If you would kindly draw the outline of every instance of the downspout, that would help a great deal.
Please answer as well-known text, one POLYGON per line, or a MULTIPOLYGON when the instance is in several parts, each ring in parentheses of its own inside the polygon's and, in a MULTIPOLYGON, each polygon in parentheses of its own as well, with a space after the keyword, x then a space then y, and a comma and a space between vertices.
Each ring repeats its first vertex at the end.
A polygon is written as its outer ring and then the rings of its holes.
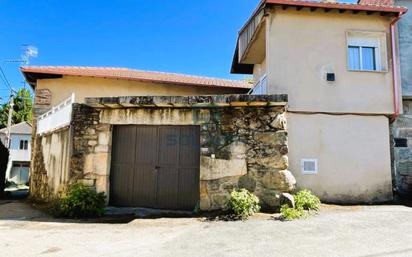
POLYGON ((398 60, 396 48, 395 29, 395 25, 399 20, 404 13, 405 12, 400 12, 397 16, 393 18, 390 24, 391 49, 392 55, 392 69, 393 77, 392 75, 393 81, 394 109, 394 113, 392 114, 390 118, 390 122, 392 123, 396 120, 400 113, 400 109, 398 77, 398 71, 397 66, 398 60))

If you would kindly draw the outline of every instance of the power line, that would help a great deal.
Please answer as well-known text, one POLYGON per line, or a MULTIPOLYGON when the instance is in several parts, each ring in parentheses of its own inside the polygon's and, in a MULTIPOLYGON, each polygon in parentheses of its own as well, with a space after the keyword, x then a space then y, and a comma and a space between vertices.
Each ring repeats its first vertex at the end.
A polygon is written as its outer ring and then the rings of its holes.
POLYGON ((2 76, 0 76, 3 81, 8 88, 13 92, 13 90, 6 76, 2 67, 1 66, 0 64, 0 71, 2 76))

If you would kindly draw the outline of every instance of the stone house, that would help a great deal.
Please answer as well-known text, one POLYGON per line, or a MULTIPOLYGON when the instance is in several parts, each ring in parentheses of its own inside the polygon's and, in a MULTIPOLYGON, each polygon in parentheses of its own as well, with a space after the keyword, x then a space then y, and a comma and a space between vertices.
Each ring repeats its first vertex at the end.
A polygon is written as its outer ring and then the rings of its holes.
POLYGON ((362 202, 384 202, 392 199, 392 187, 390 141, 390 123, 396 119, 400 106, 398 72, 398 68, 396 64, 395 23, 407 10, 406 8, 390 6, 376 2, 372 4, 345 4, 329 1, 317 2, 278 0, 263 0, 240 31, 232 66, 232 73, 251 74, 254 78, 253 94, 288 94, 288 103, 286 117, 288 125, 289 167, 297 181, 298 188, 308 188, 327 202, 357 203, 362 202))
MULTIPOLYGON (((398 23, 397 37, 400 56, 399 60, 402 91, 403 111, 396 121, 393 125, 394 149, 394 164, 396 183, 396 187, 399 193, 403 196, 412 197, 412 115, 412 14, 409 12, 402 17, 402 18, 398 23)), ((411 9, 412 5, 412 1, 408 0, 396 0, 395 5, 405 6, 411 9)))
MULTIPOLYGON (((9 158, 6 171, 6 180, 11 181, 17 184, 25 184, 29 182, 29 175, 31 156, 32 125, 27 122, 21 122, 10 127, 10 139, 9 154, 9 158)), ((4 145, 7 132, 7 128, 0 129, 0 140, 4 145)))
POLYGON ((49 201, 66 191, 70 184, 81 182, 108 194, 108 204, 116 206, 140 206, 158 208, 193 210, 197 206, 203 210, 213 210, 223 207, 233 189, 240 186, 255 192, 262 200, 262 206, 269 208, 277 207, 283 199, 283 194, 294 190, 296 181, 288 170, 286 125, 284 117, 287 95, 246 96, 252 85, 242 82, 163 73, 144 72, 135 70, 79 67, 23 67, 22 72, 36 93, 35 103, 36 127, 34 135, 31 186, 31 198, 49 201))

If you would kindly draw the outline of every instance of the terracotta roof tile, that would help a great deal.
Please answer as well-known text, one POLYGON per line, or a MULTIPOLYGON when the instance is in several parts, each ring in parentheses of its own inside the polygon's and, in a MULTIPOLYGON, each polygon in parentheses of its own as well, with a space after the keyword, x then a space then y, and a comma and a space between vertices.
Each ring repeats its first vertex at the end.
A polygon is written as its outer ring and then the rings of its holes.
POLYGON ((387 5, 392 0, 361 0, 359 1, 371 2, 367 4, 365 3, 352 3, 332 2, 328 2, 297 0, 263 0, 260 5, 266 4, 285 5, 307 7, 311 7, 331 9, 351 10, 358 11, 373 11, 380 12, 399 13, 403 13, 407 12, 407 8, 403 7, 387 5))
POLYGON ((172 73, 158 72, 137 70, 125 68, 95 67, 60 66, 29 66, 20 68, 22 72, 28 80, 32 79, 31 82, 35 84, 36 74, 41 74, 62 75, 71 76, 92 77, 114 79, 127 80, 173 84, 218 87, 243 88, 251 88, 250 84, 244 81, 223 79, 187 75, 172 73))
POLYGON ((394 0, 359 0, 358 3, 358 4, 363 5, 367 5, 384 6, 393 6, 394 4, 394 0))

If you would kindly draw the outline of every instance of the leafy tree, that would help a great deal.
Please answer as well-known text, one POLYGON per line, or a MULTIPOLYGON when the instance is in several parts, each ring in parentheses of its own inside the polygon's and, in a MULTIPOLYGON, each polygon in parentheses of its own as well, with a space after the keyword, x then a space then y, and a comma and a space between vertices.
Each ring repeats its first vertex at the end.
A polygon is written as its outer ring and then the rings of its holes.
MULTIPOLYGON (((12 124, 17 124, 21 122, 26 121, 32 123, 32 112, 33 102, 31 92, 27 89, 20 89, 17 93, 14 99, 14 104, 12 118, 12 124)), ((7 126, 8 117, 9 109, 9 103, 4 103, 0 108, 0 128, 3 128, 7 126)))

